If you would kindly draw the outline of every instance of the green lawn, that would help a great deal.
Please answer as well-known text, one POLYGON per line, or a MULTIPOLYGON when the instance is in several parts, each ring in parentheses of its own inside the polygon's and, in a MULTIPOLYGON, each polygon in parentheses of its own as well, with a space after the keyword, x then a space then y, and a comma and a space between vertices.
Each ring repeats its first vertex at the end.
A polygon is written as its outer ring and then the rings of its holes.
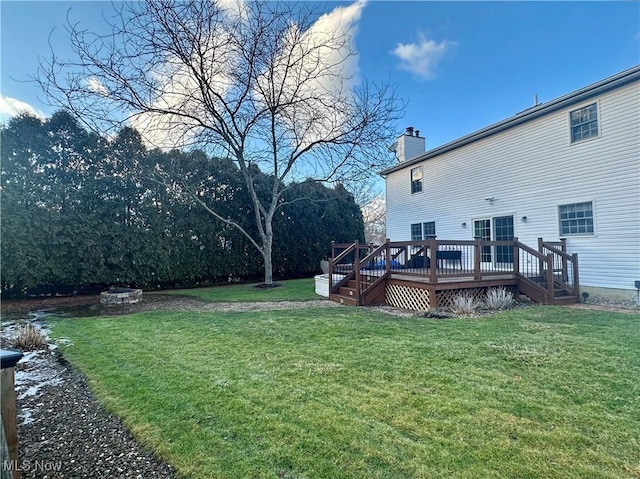
POLYGON ((118 317, 54 320, 53 336, 72 340, 63 350, 67 359, 85 373, 105 407, 121 416, 134 435, 189 478, 327 478, 640 478, 640 326, 635 315, 582 311, 556 307, 540 307, 501 313, 489 318, 444 320, 390 317, 367 308, 301 308, 286 311, 210 314, 175 312, 149 313, 118 317))
POLYGON ((259 302, 274 301, 306 301, 324 299, 320 296, 315 294, 315 289, 314 278, 303 278, 305 279, 289 280, 277 282, 280 286, 273 288, 257 288, 257 283, 251 284, 240 284, 191 289, 163 291, 163 294, 185 295, 195 297, 204 301, 213 302, 234 302, 255 301, 259 302))

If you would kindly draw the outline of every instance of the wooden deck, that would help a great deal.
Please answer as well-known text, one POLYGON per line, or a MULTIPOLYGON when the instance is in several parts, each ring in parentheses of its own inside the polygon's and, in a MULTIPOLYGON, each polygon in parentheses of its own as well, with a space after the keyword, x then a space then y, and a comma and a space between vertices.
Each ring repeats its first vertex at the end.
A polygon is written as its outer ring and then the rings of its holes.
POLYGON ((426 310, 450 305, 456 296, 462 293, 470 294, 480 302, 489 288, 504 287, 515 295, 525 294, 535 301, 545 304, 568 304, 577 302, 579 294, 577 256, 567 254, 565 242, 547 243, 540 238, 537 251, 515 240, 511 241, 445 241, 433 239, 427 241, 411 242, 388 242, 376 248, 357 244, 332 244, 332 257, 329 263, 330 284, 334 285, 330 292, 330 299, 348 305, 386 304, 413 310, 426 310))

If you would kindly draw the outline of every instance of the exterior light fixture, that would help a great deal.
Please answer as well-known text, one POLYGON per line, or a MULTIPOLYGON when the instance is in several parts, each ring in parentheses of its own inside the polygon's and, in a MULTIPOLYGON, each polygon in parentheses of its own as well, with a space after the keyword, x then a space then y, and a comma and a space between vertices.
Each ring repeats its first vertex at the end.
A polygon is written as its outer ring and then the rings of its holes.
POLYGON ((521 222, 523 223, 527 223, 528 219, 527 216, 522 216, 521 218, 521 222))
POLYGON ((462 228, 466 228, 467 227, 467 223, 465 222, 464 221, 461 225, 462 228))

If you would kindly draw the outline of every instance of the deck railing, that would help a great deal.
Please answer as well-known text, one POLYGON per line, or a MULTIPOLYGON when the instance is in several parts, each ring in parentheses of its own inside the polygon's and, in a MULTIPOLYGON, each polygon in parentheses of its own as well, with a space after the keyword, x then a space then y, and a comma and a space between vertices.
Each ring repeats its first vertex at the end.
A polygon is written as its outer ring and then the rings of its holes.
POLYGON ((577 254, 567 254, 566 239, 561 239, 560 242, 545 242, 540 238, 538 239, 539 249, 543 254, 551 254, 553 258, 552 268, 555 285, 567 291, 571 291, 574 296, 579 296, 579 284, 578 261, 577 254))
POLYGON ((538 302, 550 303, 558 290, 577 296, 579 287, 577 261, 577 256, 566 253, 566 242, 545 242, 539 238, 538 251, 514 239, 510 241, 468 240, 438 240, 434 237, 423 241, 386 242, 376 247, 356 242, 351 244, 332 243, 332 257, 329 263, 330 283, 334 292, 351 281, 356 285, 356 303, 361 304, 364 295, 393 273, 420 277, 433 285, 443 281, 468 280, 478 281, 500 277, 516 277, 524 283, 525 293, 538 302))

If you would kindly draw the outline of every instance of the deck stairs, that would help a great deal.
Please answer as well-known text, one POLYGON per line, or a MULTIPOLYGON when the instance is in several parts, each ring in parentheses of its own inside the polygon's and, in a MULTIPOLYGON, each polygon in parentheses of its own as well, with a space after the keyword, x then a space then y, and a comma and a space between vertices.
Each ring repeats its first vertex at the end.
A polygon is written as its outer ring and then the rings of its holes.
MULTIPOLYGON (((356 280, 351 279, 346 282, 345 285, 337 288, 337 292, 331 294, 331 299, 336 302, 350 306, 358 306, 358 288, 356 280)), ((361 276, 361 280, 360 283, 365 289, 371 286, 377 277, 367 276, 361 276)))
MULTIPOLYGON (((534 294, 530 298, 537 302, 544 304, 551 304, 560 305, 575 304, 579 302, 578 296, 574 294, 573 288, 567 286, 563 280, 554 278, 553 282, 554 286, 553 291, 553 298, 552 302, 548 301, 534 294)), ((529 279, 535 282, 541 288, 545 291, 545 295, 548 290, 546 277, 538 275, 529 279)))

